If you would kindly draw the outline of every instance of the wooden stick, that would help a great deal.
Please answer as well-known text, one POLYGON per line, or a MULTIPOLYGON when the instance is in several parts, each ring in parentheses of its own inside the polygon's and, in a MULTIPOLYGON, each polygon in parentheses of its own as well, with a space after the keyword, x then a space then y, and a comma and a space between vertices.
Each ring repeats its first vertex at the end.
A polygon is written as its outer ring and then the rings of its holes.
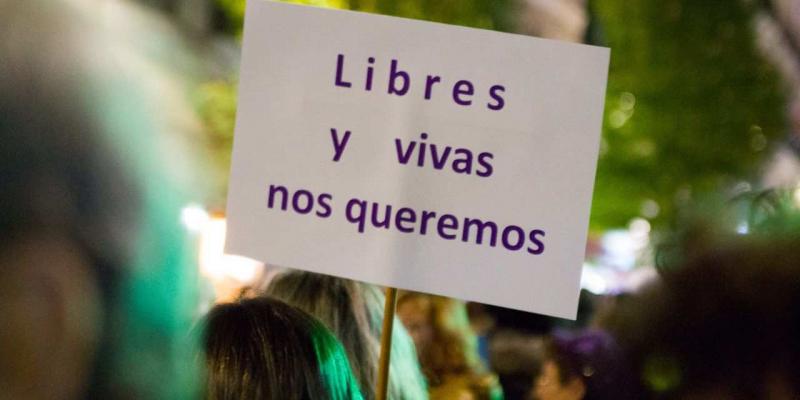
POLYGON ((387 396, 391 350, 393 326, 396 308, 397 288, 387 287, 386 292, 383 325, 381 335, 381 347, 378 370, 377 383, 376 400, 386 400, 387 396))

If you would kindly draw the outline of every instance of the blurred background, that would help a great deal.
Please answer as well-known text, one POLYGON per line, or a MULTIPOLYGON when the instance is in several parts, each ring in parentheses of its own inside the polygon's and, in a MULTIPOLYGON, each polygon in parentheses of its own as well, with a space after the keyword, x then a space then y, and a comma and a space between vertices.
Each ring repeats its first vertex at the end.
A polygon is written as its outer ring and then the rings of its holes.
MULTIPOLYGON (((578 321, 568 321, 475 304, 465 304, 471 331, 477 335, 480 356, 499 377, 507 400, 528 397, 548 346, 544 337, 558 329, 574 329, 599 325, 611 309, 658 276, 656 245, 688 219, 704 215, 703 202, 720 199, 728 205, 726 220, 732 231, 745 236, 753 229, 752 199, 780 188, 796 206, 800 204, 800 2, 793 0, 734 0, 730 1, 658 0, 311 0, 290 2, 332 8, 348 9, 611 47, 612 55, 600 152, 582 284, 581 304, 578 321)), ((226 192, 236 112, 237 78, 245 0, 117 0, 98 3, 98 18, 102 18, 127 45, 117 56, 128 64, 128 74, 134 75, 163 101, 158 141, 166 144, 159 148, 183 187, 192 188, 183 198, 177 218, 191 241, 201 285, 199 315, 216 303, 236 299, 252 288, 263 288, 279 270, 250 259, 224 254, 226 192)))
MULTIPOLYGON (((687 219, 703 213, 694 206, 712 198, 736 204, 737 199, 747 199, 772 188, 787 188, 800 205, 800 24, 800 2, 792 0, 701 1, 691 0, 441 0, 311 0, 291 2, 323 7, 348 9, 611 47, 612 57, 589 238, 582 282, 583 291, 579 319, 575 323, 469 303, 470 322, 479 336, 482 355, 500 376, 508 399, 524 398, 537 372, 534 361, 543 352, 540 338, 557 328, 587 327, 609 308, 657 277, 655 243, 687 219)), ((193 175, 204 190, 182 209, 182 222, 199 244, 199 273, 208 280, 206 299, 212 302, 235 299, 244 288, 262 285, 277 271, 250 259, 222 254, 225 231, 225 202, 236 107, 237 74, 245 0, 143 0, 127 4, 124 19, 135 39, 162 64, 146 71, 191 107, 175 107, 175 121, 182 121, 176 134, 191 138, 199 169, 193 175)), ((737 233, 747 234, 752 220, 748 206, 733 206, 729 222, 737 233)))

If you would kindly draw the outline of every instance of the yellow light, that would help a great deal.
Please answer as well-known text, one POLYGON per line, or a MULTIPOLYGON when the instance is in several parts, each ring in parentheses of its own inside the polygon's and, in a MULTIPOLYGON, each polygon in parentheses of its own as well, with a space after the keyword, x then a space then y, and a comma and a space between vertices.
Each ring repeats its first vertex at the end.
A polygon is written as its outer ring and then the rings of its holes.
POLYGON ((226 232, 226 219, 221 217, 212 217, 205 225, 200 238, 200 251, 199 260, 201 273, 216 284, 222 281, 233 281, 243 286, 252 283, 258 276, 263 267, 261 262, 242 256, 224 254, 224 247, 226 232))

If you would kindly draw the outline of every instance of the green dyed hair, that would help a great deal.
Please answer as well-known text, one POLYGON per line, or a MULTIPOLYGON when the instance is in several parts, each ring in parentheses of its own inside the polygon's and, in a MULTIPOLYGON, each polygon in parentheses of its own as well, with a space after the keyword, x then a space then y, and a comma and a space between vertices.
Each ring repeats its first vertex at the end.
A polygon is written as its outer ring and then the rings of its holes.
POLYGON ((206 398, 210 400, 232 399, 277 400, 361 400, 362 397, 341 344, 323 324, 306 313, 275 299, 265 298, 255 298, 215 306, 205 319, 204 343, 206 364, 208 373, 206 398))
MULTIPOLYGON (((337 337, 342 343, 350 360, 351 368, 355 371, 365 398, 374 399, 377 382, 378 361, 380 350, 380 341, 384 311, 385 295, 377 286, 342 278, 302 271, 286 271, 273 279, 265 290, 266 295, 275 297, 303 310, 321 320, 337 337)), ((393 326, 388 391, 387 398, 391 400, 423 400, 428 398, 427 386, 419 364, 414 343, 398 319, 396 319, 393 326)))

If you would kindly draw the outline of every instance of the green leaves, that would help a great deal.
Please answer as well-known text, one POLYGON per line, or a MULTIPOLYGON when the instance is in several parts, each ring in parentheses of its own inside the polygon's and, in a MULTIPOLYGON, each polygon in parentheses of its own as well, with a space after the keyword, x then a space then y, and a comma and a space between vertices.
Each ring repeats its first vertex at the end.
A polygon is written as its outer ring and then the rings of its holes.
POLYGON ((594 11, 612 52, 612 59, 603 136, 592 215, 592 227, 596 229, 625 226, 632 217, 644 216, 658 227, 673 223, 678 209, 695 198, 731 187, 741 181, 754 180, 771 147, 784 133, 784 95, 775 73, 756 49, 752 18, 754 10, 742 2, 700 2, 689 0, 635 1, 608 0, 595 3, 594 11), (659 213, 646 215, 645 210, 655 202, 659 213))

